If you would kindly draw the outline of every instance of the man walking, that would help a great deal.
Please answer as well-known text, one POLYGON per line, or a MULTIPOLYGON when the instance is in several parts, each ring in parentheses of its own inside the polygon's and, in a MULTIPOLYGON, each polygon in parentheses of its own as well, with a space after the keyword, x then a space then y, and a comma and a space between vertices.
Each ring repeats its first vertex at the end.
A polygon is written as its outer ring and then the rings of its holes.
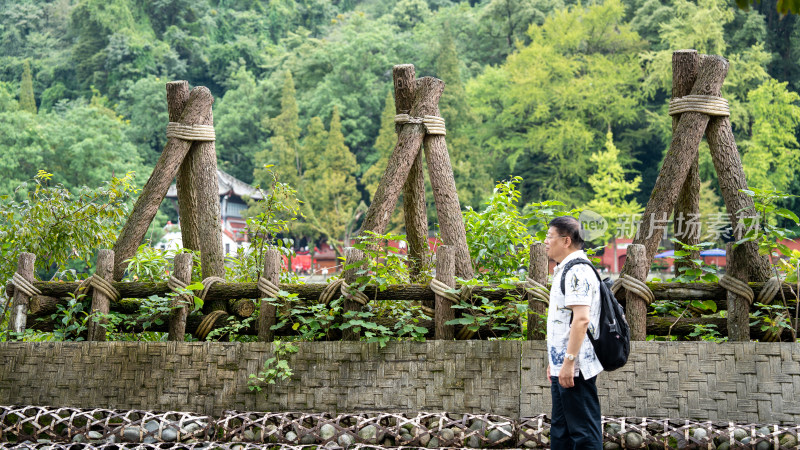
POLYGON ((602 450, 601 412, 596 385, 596 377, 603 370, 586 332, 595 333, 599 324, 600 304, 599 282, 591 267, 584 264, 573 265, 565 274, 563 269, 570 261, 580 258, 588 260, 583 250, 584 245, 579 221, 569 215, 551 220, 545 241, 547 255, 558 263, 554 270, 547 321, 547 344, 549 359, 547 372, 551 385, 552 403, 551 428, 551 450, 574 449, 602 450), (565 288, 562 294, 561 284, 562 276, 565 282, 565 288))

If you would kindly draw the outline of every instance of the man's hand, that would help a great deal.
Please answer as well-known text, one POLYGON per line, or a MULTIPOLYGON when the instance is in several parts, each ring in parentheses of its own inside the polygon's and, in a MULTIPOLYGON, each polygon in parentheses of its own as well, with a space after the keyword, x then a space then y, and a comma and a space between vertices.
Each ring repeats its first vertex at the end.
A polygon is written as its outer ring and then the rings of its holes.
POLYGON ((572 388, 574 385, 574 361, 569 360, 565 360, 560 372, 559 377, 559 385, 564 388, 572 388))

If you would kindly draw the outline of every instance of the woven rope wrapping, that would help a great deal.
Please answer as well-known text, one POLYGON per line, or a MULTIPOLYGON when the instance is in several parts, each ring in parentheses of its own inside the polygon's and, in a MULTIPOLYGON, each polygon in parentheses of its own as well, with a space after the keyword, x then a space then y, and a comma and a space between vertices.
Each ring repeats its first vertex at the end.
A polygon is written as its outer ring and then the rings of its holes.
POLYGON ((526 279, 527 280, 516 283, 520 286, 536 300, 541 302, 549 306, 549 291, 546 286, 527 276, 526 279))
POLYGON ((170 290, 178 294, 181 302, 187 305, 191 305, 193 302, 192 296, 185 292, 184 291, 188 285, 186 283, 172 275, 171 275, 168 281, 167 285, 170 290))
POLYGON ((648 306, 652 304, 655 300, 654 293, 650 289, 645 282, 627 275, 623 275, 613 282, 612 288, 612 292, 616 295, 620 288, 624 288, 628 291, 637 295, 645 301, 648 306))
POLYGON ((94 289, 102 293, 114 301, 118 301, 121 297, 121 294, 113 286, 113 285, 102 277, 94 273, 92 276, 82 281, 74 292, 76 297, 84 291, 88 291, 90 289, 94 289))
POLYGON ((41 291, 38 289, 30 282, 21 275, 19 273, 15 272, 12 277, 11 282, 15 289, 23 293, 28 297, 32 297, 35 295, 41 295, 41 291))
POLYGON ((214 127, 210 125, 186 125, 175 122, 169 122, 167 126, 166 138, 176 138, 189 141, 215 141, 215 134, 214 127))
POLYGON ((334 298, 334 297, 340 290, 341 286, 344 282, 344 279, 339 278, 329 283, 324 289, 319 298, 319 302, 326 305, 330 303, 334 298))
POLYGON ((273 283, 268 279, 264 277, 260 277, 258 281, 257 286, 259 291, 262 295, 262 297, 273 298, 277 299, 279 296, 279 286, 273 283))
POLYGON ((204 317, 197 329, 195 333, 196 337, 201 340, 205 339, 212 330, 215 322, 221 317, 228 315, 225 311, 215 310, 204 317))
POLYGON ((728 291, 747 299, 748 304, 752 305, 754 300, 754 293, 748 284, 744 282, 726 274, 719 281, 719 285, 728 291))
POLYGON ((353 288, 349 285, 343 280, 342 281, 340 291, 342 295, 347 299, 355 302, 361 304, 359 305, 365 306, 369 301, 369 297, 361 291, 353 288))
POLYGON ((399 114, 395 116, 395 124, 405 124, 409 123, 416 124, 423 124, 426 129, 426 133, 432 135, 446 135, 445 121, 442 117, 430 115, 426 115, 423 117, 413 117, 408 114, 399 114))
POLYGON ((430 281, 429 287, 433 290, 435 294, 450 301, 454 304, 459 304, 461 300, 460 295, 454 292, 450 292, 454 289, 444 283, 435 278, 430 281))
POLYGON ((728 103, 725 99, 717 96, 695 95, 688 95, 683 97, 671 100, 669 106, 669 115, 675 115, 687 112, 696 112, 706 114, 712 116, 729 116, 730 114, 728 103))
MULTIPOLYGON (((771 304, 775 297, 780 291, 782 289, 783 285, 779 278, 775 277, 772 277, 765 283, 756 300, 760 303, 765 304, 771 304)), ((762 340, 769 342, 778 342, 781 340, 781 336, 785 328, 780 326, 775 328, 770 327, 770 328, 765 334, 762 340)), ((786 317, 786 312, 779 312, 778 315, 786 317)))
POLYGON ((223 283, 225 282, 224 278, 214 276, 210 276, 202 280, 203 288, 199 296, 204 301, 210 289, 214 284, 219 283, 223 283))

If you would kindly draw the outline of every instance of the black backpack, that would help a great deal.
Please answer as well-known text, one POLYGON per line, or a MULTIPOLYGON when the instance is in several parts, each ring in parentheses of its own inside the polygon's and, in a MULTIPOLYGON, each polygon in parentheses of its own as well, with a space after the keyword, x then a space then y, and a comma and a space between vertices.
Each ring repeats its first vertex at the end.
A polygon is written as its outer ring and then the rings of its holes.
POLYGON ((611 290, 612 283, 610 279, 601 280, 600 276, 589 261, 584 259, 574 259, 565 265, 561 281, 562 294, 565 294, 565 282, 567 273, 575 264, 585 264, 591 266, 600 283, 600 300, 601 308, 599 322, 598 336, 596 340, 589 331, 587 333, 597 356, 604 370, 613 371, 625 365, 630 352, 630 329, 625 316, 624 311, 611 290))

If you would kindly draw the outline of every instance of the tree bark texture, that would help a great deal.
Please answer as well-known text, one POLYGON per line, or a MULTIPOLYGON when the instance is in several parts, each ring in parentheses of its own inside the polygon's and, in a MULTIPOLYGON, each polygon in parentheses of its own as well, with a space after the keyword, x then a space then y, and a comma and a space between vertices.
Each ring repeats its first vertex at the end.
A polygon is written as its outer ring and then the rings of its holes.
MULTIPOLYGON (((455 329, 454 325, 447 325, 444 323, 455 319, 455 310, 451 308, 452 303, 449 299, 436 295, 435 300, 435 339, 440 340, 453 340, 455 329)), ((455 264, 456 252, 454 247, 447 245, 442 245, 437 248, 436 257, 436 279, 441 282, 452 288, 455 288, 455 264)))
MULTIPOLYGON (((679 193, 685 182, 693 161, 697 159, 698 149, 710 117, 702 113, 692 112, 682 113, 674 133, 669 150, 666 156, 647 205, 644 212, 639 230, 633 243, 644 245, 646 249, 646 260, 648 265, 653 259, 668 223, 668 216, 674 210, 679 193)), ((710 55, 702 55, 697 79, 691 92, 692 95, 706 95, 719 96, 728 68, 728 62, 722 57, 710 55)), ((622 274, 630 274, 629 258, 622 270, 622 274)))
MULTIPOLYGON (((409 275, 412 282, 425 282, 421 279, 422 269, 429 259, 429 251, 427 241, 428 232, 422 152, 418 149, 403 188, 403 205, 404 219, 409 252, 408 256, 410 261, 409 275)), ((415 68, 412 64, 395 65, 393 71, 395 98, 396 114, 410 114, 413 105, 415 82, 415 68)), ((396 131, 398 135, 402 129, 402 125, 396 125, 396 131)))
MULTIPOLYGON (((203 279, 214 276, 221 277, 225 276, 220 207, 215 141, 194 141, 179 170, 176 183, 181 221, 181 232, 190 230, 190 234, 198 239, 191 249, 200 251, 201 266, 203 279), (187 223, 186 217, 191 218, 187 223)), ((213 113, 210 104, 203 125, 213 125, 213 113)), ((207 312, 219 309, 224 310, 224 305, 209 304, 207 312)))
MULTIPOLYGON (((166 194, 170 184, 175 177, 183 160, 191 146, 191 142, 176 138, 170 138, 167 143, 150 177, 143 188, 125 225, 120 233, 114 248, 115 259, 114 268, 114 279, 119 280, 123 277, 126 267, 125 261, 134 255, 166 194)), ((186 125, 202 124, 206 113, 210 110, 213 99, 210 92, 207 88, 200 86, 193 89, 190 94, 183 112, 180 117, 179 122, 186 125)))
MULTIPOLYGON (((404 124, 398 136, 398 141, 389 159, 386 170, 382 176, 366 215, 362 228, 362 232, 367 230, 379 233, 384 232, 391 217, 391 213, 396 204, 401 191, 407 180, 416 156, 421 146, 426 132, 423 124, 408 123, 404 124)), ((416 117, 421 117, 421 111, 427 111, 436 108, 443 91, 443 83, 437 84, 426 83, 421 85, 417 83, 414 90, 414 101, 410 115, 416 117)))
MULTIPOLYGON (((347 284, 351 286, 353 289, 357 288, 356 282, 358 277, 357 272, 362 269, 362 265, 357 264, 365 259, 364 253, 360 250, 353 247, 347 247, 345 250, 345 257, 348 266, 352 265, 356 267, 345 268, 342 276, 347 284)), ((343 315, 350 311, 361 311, 361 305, 354 301, 345 298, 343 302, 343 315)), ((352 341, 356 341, 360 339, 360 334, 353 331, 352 327, 342 331, 342 340, 352 341)))
MULTIPOLYGON (((656 300, 680 301, 685 300, 713 300, 717 305, 718 310, 727 310, 727 291, 715 283, 673 283, 647 282, 648 287, 653 291, 656 300)), ((136 313, 139 308, 138 298, 146 298, 152 295, 164 296, 169 290, 166 283, 115 282, 111 284, 122 294, 123 299, 117 302, 111 302, 110 307, 112 311, 130 314, 136 313)), ((35 281, 34 286, 40 289, 44 295, 34 296, 30 301, 30 314, 51 314, 57 311, 57 305, 67 306, 67 297, 78 287, 78 283, 47 282, 35 281)), ((388 300, 434 302, 435 294, 428 286, 416 284, 407 285, 389 285, 381 292, 374 286, 367 285, 363 292, 371 299, 377 301, 388 300)), ((217 283, 209 291, 206 298, 225 299, 235 313, 234 305, 242 299, 260 298, 256 283, 217 283)), ((312 284, 281 284, 280 288, 289 293, 298 294, 298 299, 316 302, 327 284, 314 283, 312 284)), ((501 304, 505 296, 526 294, 522 288, 515 290, 500 289, 492 286, 474 286, 472 295, 485 297, 491 302, 501 304)), ((765 283, 761 282, 752 282, 748 285, 753 289, 757 298, 765 283)), ((784 283, 783 294, 788 299, 794 298, 791 288, 784 283)), ((16 293, 11 286, 7 286, 7 292, 12 296, 16 293)), ((621 305, 626 306, 625 296, 620 296, 619 301, 621 305)))
MULTIPOLYGON (((107 249, 101 249, 98 253, 98 257, 95 275, 99 276, 108 281, 113 281, 114 257, 114 252, 107 249)), ((88 341, 106 341, 106 331, 105 326, 109 321, 104 318, 98 321, 89 319, 87 328, 88 330, 88 341)), ((110 298, 98 289, 92 289, 92 305, 91 309, 92 313, 108 314, 110 310, 110 298)))
MULTIPOLYGON (((710 120, 706 134, 725 205, 736 240, 741 239, 744 227, 740 224, 739 215, 750 216, 755 216, 754 200, 739 190, 748 188, 741 160, 728 117, 715 117, 710 120), (742 213, 737 212, 744 209, 742 213)), ((768 256, 758 254, 758 245, 754 242, 746 242, 741 244, 746 259, 749 263, 747 269, 751 281, 765 281, 771 277, 768 256)))
MULTIPOLYGON (((727 292, 727 324, 728 336, 730 341, 749 341, 750 337, 749 318, 750 306, 747 299, 731 292, 727 292)), ((734 248, 734 243, 728 243, 726 248, 727 270, 727 275, 745 282, 749 282, 749 273, 748 266, 749 264, 748 255, 745 247, 740 245, 734 248)))
MULTIPOLYGON (((447 149, 445 135, 426 135, 423 142, 429 175, 439 222, 442 239, 445 245, 453 246, 455 251, 455 275, 463 279, 472 279, 474 274, 466 238, 466 234, 451 163, 447 149)), ((440 116, 438 103, 433 105, 429 104, 418 114, 440 116)), ((443 81, 429 77, 425 77, 418 80, 418 87, 427 84, 444 86, 443 81)))
MULTIPOLYGON (((276 306, 262 298, 260 305, 260 311, 258 325, 258 339, 262 342, 272 342, 274 339, 274 332, 271 328, 276 324, 276 306)), ((264 262, 264 268, 261 276, 267 279, 275 285, 279 285, 279 278, 281 270, 281 255, 279 250, 271 248, 266 251, 264 262)))
MULTIPOLYGON (((546 339, 546 323, 547 305, 540 301, 535 299, 531 294, 527 294, 529 311, 527 321, 527 340, 542 340, 546 339)), ((545 243, 536 242, 531 245, 530 252, 530 258, 528 270, 528 276, 542 285, 547 285, 548 274, 549 270, 549 260, 546 254, 545 243)))
MULTIPOLYGON (((674 213, 674 233, 676 238, 683 234, 679 239, 683 242, 690 245, 696 245, 700 243, 699 233, 686 233, 685 221, 689 218, 699 214, 700 182, 698 163, 699 158, 695 157, 691 164, 687 177, 679 193, 674 213)), ((697 77, 700 58, 696 50, 680 50, 673 53, 672 62, 673 73, 672 98, 676 99, 689 95, 697 77)), ((693 264, 678 259, 675 263, 676 274, 682 266, 690 269, 693 264)), ((672 129, 674 133, 677 128, 681 114, 672 115, 672 129)), ((698 250, 690 250, 690 259, 700 259, 698 250)), ((680 244, 675 244, 675 251, 683 250, 684 246, 680 244)))
MULTIPOLYGON (((10 321, 9 326, 10 331, 16 333, 22 333, 26 330, 29 298, 23 291, 16 290, 13 295, 10 321)), ((34 282, 34 266, 36 257, 33 253, 23 252, 19 255, 17 268, 16 272, 29 282, 34 282)))
MULTIPOLYGON (((183 296, 177 296, 172 299, 172 310, 170 315, 169 324, 168 340, 182 342, 184 339, 188 314, 191 306, 183 296)), ((175 256, 173 263, 174 267, 173 276, 179 280, 187 284, 191 284, 191 278, 193 259, 192 255, 188 253, 182 253, 175 256)))
MULTIPOLYGON (((646 327, 647 313, 647 305, 644 299, 631 292, 626 292, 626 316, 631 329, 631 340, 636 340, 645 341, 647 333, 646 327)), ((646 281, 651 259, 647 258, 645 246, 638 244, 628 246, 627 252, 626 267, 630 264, 630 271, 628 275, 642 281, 646 281)))

